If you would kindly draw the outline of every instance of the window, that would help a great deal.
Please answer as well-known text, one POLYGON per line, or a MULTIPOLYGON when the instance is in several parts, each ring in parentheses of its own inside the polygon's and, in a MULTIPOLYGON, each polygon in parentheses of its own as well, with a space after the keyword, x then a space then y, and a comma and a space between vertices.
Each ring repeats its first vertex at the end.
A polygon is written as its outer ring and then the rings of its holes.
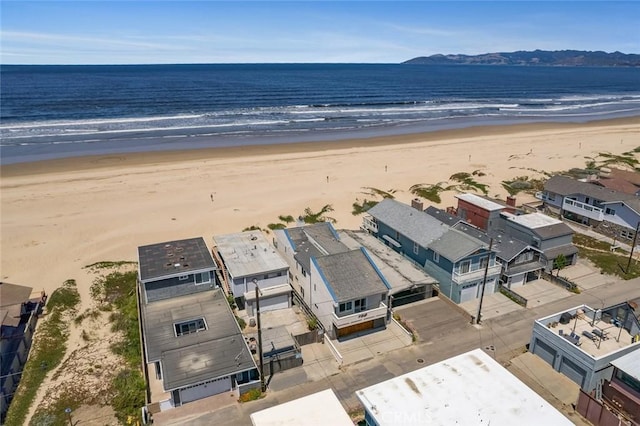
POLYGON ((433 252, 433 260, 435 263, 439 263, 439 254, 435 252, 433 252))
POLYGON ((419 255, 419 247, 418 243, 414 242, 413 249, 413 253, 417 255, 418 253, 419 255))
POLYGON ((353 308, 352 302, 350 301, 348 302, 340 303, 339 306, 339 312, 347 312, 352 310, 353 308))
POLYGON ((480 258, 480 269, 484 269, 483 270, 488 266, 488 263, 489 257, 487 256, 480 258))
POLYGON ((461 262, 459 268, 459 273, 464 274, 464 273, 468 273, 470 269, 470 261, 468 260, 464 260, 466 261, 461 262))
POLYGON ((621 230, 620 233, 620 237, 623 238, 628 239, 632 239, 633 237, 633 231, 627 230, 621 230))
POLYGON ((206 326, 205 322, 203 318, 199 318, 197 319, 188 321, 174 324, 176 335, 177 337, 190 334, 195 333, 206 330, 206 326))
POLYGON ((363 311, 367 309, 366 304, 366 299, 362 298, 364 299, 355 300, 354 303, 355 308, 355 312, 359 312, 363 311))
POLYGON ((399 231, 398 233, 396 230, 395 235, 396 242, 397 241, 399 241, 400 237, 399 231))
POLYGON ((615 215, 616 213, 615 209, 612 209, 608 207, 605 210, 605 214, 610 215, 615 215))
POLYGON ((184 281, 189 279, 189 275, 181 275, 183 276, 179 276, 179 280, 182 281, 184 281))
POLYGON ((205 273, 201 273, 195 274, 195 284, 198 285, 206 284, 211 282, 210 272, 203 272, 205 273))

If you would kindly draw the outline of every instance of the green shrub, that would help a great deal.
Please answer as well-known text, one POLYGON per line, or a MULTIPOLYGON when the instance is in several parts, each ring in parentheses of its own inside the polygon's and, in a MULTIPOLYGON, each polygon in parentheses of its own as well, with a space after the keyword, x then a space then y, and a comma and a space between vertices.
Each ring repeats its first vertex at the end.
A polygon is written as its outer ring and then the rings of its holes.
POLYGON ((261 389, 257 388, 253 388, 244 393, 240 395, 239 402, 246 402, 261 399, 263 396, 261 389))

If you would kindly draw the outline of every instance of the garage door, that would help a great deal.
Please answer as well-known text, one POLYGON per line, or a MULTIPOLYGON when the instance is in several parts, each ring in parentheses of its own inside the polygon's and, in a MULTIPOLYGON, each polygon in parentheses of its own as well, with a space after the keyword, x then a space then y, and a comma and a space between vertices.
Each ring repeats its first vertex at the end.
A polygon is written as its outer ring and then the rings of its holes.
POLYGON ((555 359, 556 354, 556 350, 555 350, 547 344, 537 338, 534 348, 533 353, 543 359, 553 367, 555 359))
POLYGON ((289 297, 287 293, 282 295, 276 296, 265 299, 260 297, 260 308, 261 312, 265 312, 270 311, 289 308, 289 297))
POLYGON ((478 287, 477 284, 466 284, 460 291, 460 299, 459 303, 463 303, 468 301, 473 300, 476 298, 476 292, 478 291, 478 287))
POLYGON ((183 404, 227 391, 231 389, 231 377, 226 377, 224 378, 210 381, 194 386, 184 388, 180 390, 180 399, 183 404))
POLYGON ((338 329, 337 332, 338 337, 346 336, 347 335, 361 331, 372 329, 374 325, 374 320, 370 320, 365 322, 356 324, 338 329))
POLYGON ((581 368, 576 364, 572 361, 568 359, 563 357, 561 365, 559 371, 566 376, 582 387, 586 374, 585 370, 581 368))

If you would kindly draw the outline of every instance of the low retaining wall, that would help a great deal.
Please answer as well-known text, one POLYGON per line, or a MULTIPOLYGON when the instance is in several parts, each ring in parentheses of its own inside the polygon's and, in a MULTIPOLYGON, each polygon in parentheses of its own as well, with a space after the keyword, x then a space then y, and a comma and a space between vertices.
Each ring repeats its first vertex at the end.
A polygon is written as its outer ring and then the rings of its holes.
POLYGON ((507 297, 515 302, 520 305, 526 308, 527 304, 527 299, 511 290, 501 284, 499 284, 499 291, 507 297))

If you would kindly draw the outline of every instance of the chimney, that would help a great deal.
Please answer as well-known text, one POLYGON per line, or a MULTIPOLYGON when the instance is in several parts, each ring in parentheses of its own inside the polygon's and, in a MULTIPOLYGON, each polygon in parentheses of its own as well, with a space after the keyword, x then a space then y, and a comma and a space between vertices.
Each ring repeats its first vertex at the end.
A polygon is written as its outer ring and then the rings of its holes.
POLYGON ((455 207, 451 206, 450 206, 446 208, 446 212, 454 216, 457 216, 457 209, 455 207))
POLYGON ((423 202, 418 198, 413 198, 411 202, 411 206, 416 209, 420 211, 423 211, 423 202))
POLYGON ((508 207, 505 208, 504 211, 514 214, 515 214, 516 210, 516 197, 509 195, 508 195, 506 199, 506 203, 508 207))

